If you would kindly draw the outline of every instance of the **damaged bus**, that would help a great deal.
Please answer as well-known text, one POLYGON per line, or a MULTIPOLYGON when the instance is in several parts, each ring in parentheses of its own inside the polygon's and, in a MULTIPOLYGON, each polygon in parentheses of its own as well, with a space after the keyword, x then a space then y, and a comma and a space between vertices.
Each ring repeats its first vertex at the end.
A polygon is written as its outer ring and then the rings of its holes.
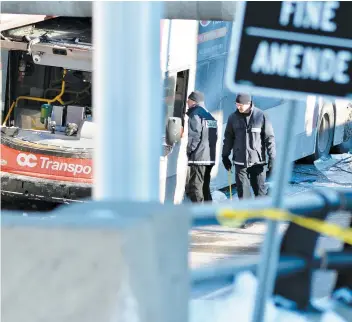
MULTIPOLYGON (((3 197, 20 197, 61 202, 81 201, 90 197, 93 182, 92 173, 92 156, 94 137, 94 109, 92 105, 92 27, 91 18, 60 17, 43 17, 40 21, 24 23, 1 29, 1 53, 2 85, 1 107, 2 115, 1 140, 1 188, 3 197)), ((164 77, 164 97, 165 129, 176 120, 179 125, 180 139, 170 143, 165 132, 165 137, 159 139, 164 152, 160 157, 160 202, 182 203, 183 198, 187 167, 186 147, 187 137, 186 99, 188 94, 195 89, 205 92, 205 105, 218 121, 219 134, 216 164, 213 169, 211 187, 213 191, 229 186, 228 175, 221 163, 222 138, 228 116, 235 110, 235 95, 226 88, 224 80, 232 23, 220 21, 162 20, 161 25, 161 67, 164 77)), ((298 103, 297 120, 294 132, 297 138, 294 156, 295 160, 310 156, 315 159, 327 156, 332 148, 352 138, 352 105, 346 100, 327 101, 322 98, 309 96, 306 101, 298 103)), ((276 136, 276 144, 280 147, 283 128, 280 111, 289 101, 254 96, 254 103, 267 113, 273 125, 276 136)))

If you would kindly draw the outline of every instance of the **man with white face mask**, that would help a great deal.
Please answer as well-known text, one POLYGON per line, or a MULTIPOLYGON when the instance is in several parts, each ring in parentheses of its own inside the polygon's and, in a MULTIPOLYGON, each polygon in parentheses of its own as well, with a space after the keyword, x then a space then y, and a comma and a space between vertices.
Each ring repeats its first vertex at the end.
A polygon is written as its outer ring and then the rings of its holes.
POLYGON ((266 163, 270 172, 276 155, 275 140, 272 126, 264 113, 253 105, 252 98, 249 94, 239 94, 236 98, 236 102, 237 110, 229 116, 224 136, 222 155, 223 164, 226 170, 230 171, 232 167, 232 163, 235 165, 236 175, 236 184, 239 198, 251 198, 250 186, 253 189, 255 196, 262 196, 266 195, 265 179, 266 179, 265 167, 266 163), (268 153, 269 159, 267 164, 266 157, 266 152, 268 153), (229 158, 232 151, 232 161, 229 158))

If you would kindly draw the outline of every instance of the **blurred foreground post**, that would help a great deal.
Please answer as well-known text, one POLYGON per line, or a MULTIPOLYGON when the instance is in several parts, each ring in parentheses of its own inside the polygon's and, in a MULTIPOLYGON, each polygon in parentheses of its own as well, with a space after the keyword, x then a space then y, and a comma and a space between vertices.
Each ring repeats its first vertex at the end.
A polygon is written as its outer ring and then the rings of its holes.
MULTIPOLYGON (((267 301, 272 296, 276 277, 280 254, 281 236, 278 222, 268 220, 268 229, 266 233, 264 242, 261 248, 261 260, 258 266, 258 278, 259 282, 256 294, 255 306, 253 316, 253 322, 261 322, 265 320, 265 309, 267 301)), ((275 164, 273 180, 275 184, 273 189, 272 198, 272 208, 283 208, 284 204, 284 195, 292 170, 292 156, 296 142, 293 135, 296 110, 296 101, 292 101, 290 105, 285 112, 285 123, 286 125, 282 144, 279 149, 276 164, 275 164)))
POLYGON ((161 100, 160 55, 160 22, 162 2, 107 2, 94 2, 93 32, 94 56, 93 61, 94 67, 93 86, 94 117, 97 127, 94 154, 94 184, 93 195, 95 200, 154 201, 159 201, 159 168, 161 147, 162 125, 161 100))

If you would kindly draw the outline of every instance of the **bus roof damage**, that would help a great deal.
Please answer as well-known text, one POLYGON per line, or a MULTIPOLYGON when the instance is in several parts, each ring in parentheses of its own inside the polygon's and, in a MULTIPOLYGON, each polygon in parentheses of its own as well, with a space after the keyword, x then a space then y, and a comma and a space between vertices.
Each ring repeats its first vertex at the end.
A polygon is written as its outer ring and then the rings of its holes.
POLYGON ((35 20, 21 20, 25 25, 16 24, 14 28, 5 29, 2 25, 1 38, 1 50, 9 55, 3 71, 5 75, 2 80, 6 85, 6 93, 2 93, 5 110, 1 138, 1 162, 2 194, 6 196, 48 200, 59 202, 74 201, 90 197, 92 180, 92 138, 93 128, 91 104, 92 28, 91 18, 55 17, 42 17, 35 20))
POLYGON ((28 52, 33 58, 34 63, 42 65, 62 67, 64 68, 88 71, 92 71, 92 27, 91 18, 58 17, 24 26, 2 31, 1 44, 1 48, 11 50, 19 50, 28 52))

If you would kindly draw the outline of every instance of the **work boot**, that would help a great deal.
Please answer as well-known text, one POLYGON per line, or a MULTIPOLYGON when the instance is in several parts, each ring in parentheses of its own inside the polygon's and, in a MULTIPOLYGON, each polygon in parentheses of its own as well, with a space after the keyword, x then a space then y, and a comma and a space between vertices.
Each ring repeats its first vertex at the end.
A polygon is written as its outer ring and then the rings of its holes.
POLYGON ((350 307, 352 307, 352 289, 351 289, 347 287, 343 287, 345 288, 340 288, 335 291, 334 292, 332 296, 333 299, 341 303, 350 307))

